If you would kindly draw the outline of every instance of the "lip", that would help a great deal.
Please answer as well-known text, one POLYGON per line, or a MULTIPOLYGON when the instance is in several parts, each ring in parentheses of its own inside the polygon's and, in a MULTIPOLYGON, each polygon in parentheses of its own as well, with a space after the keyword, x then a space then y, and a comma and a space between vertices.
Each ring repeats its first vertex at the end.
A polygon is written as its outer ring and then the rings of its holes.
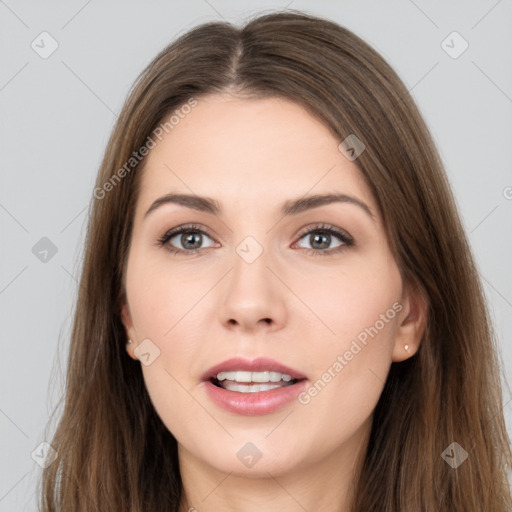
POLYGON ((201 380, 208 381, 222 371, 234 371, 238 370, 255 372, 260 371, 274 371, 290 375, 294 379, 301 380, 307 378, 301 372, 282 364, 275 360, 267 358, 258 358, 251 360, 238 357, 229 359, 214 366, 201 375, 201 380))
POLYGON ((245 416, 253 416, 269 414, 281 408, 297 399, 298 395, 306 389, 308 380, 301 380, 294 384, 272 390, 252 393, 245 393, 230 391, 218 387, 210 381, 203 382, 208 396, 216 405, 225 410, 232 413, 245 416))
POLYGON ((207 394, 212 401, 219 407, 231 413, 246 416, 253 416, 269 414, 283 407, 296 399, 300 393, 304 391, 307 385, 307 378, 300 372, 269 358, 258 358, 251 361, 243 358, 233 358, 218 364, 206 371, 201 377, 207 394), (274 371, 290 375, 293 379, 299 381, 294 384, 266 391, 251 393, 245 393, 230 391, 217 386, 210 380, 222 371, 236 371, 234 370, 249 371, 274 371))

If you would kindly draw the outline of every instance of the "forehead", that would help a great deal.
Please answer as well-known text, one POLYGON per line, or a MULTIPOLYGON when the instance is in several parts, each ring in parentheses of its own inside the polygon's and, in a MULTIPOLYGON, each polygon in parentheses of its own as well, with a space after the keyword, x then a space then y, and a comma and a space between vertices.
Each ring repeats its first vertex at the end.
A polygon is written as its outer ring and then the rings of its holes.
POLYGON ((373 207, 377 211, 374 199, 356 164, 345 157, 338 149, 340 141, 327 127, 298 104, 282 98, 242 99, 226 95, 212 95, 197 100, 197 105, 179 119, 148 154, 142 176, 140 200, 143 207, 162 194, 172 192, 190 193, 217 197, 220 202, 253 204, 281 203, 287 199, 313 193, 324 193, 328 192, 352 194, 373 207))

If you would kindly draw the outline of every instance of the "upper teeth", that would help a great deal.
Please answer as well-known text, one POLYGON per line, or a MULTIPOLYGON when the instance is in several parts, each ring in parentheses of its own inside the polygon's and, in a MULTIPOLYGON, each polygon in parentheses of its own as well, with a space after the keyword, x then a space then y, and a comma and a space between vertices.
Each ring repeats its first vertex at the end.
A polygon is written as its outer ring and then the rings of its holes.
POLYGON ((228 371, 224 372, 219 372, 216 377, 218 381, 229 380, 239 382, 278 382, 281 380, 288 382, 293 379, 290 375, 272 371, 253 372, 245 371, 228 371))

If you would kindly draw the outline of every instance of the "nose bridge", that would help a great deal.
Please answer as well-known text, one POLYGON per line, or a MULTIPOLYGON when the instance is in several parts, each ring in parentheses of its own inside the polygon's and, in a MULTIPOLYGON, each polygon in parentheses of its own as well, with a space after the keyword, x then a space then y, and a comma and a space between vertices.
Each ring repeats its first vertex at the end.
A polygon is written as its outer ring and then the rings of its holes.
POLYGON ((237 294, 243 303, 249 304, 257 299, 260 303, 270 293, 269 289, 272 285, 269 281, 269 271, 266 266, 270 264, 271 255, 268 246, 264 247, 262 240, 261 244, 253 235, 247 235, 235 248, 235 253, 233 259, 233 270, 230 278, 231 282, 230 285, 231 293, 237 294))
POLYGON ((270 249, 264 246, 255 236, 248 235, 234 248, 232 270, 227 277, 227 284, 224 288, 219 311, 221 322, 227 325, 237 324, 246 329, 252 329, 260 323, 283 324, 285 314, 283 298, 283 291, 267 266, 271 267, 273 258, 270 249))
MULTIPOLYGON (((268 246, 264 249, 263 241, 259 241, 252 235, 248 235, 235 247, 235 251, 241 260, 248 265, 252 265, 256 261, 262 257, 263 253, 268 253, 268 246)), ((257 238, 261 238, 260 234, 257 238)))

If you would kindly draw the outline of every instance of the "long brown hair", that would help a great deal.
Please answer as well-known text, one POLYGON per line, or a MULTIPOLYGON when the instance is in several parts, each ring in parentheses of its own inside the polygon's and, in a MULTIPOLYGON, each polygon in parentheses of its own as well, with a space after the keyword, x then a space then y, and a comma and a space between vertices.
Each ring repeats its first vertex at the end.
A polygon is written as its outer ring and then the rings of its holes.
POLYGON ((154 410, 144 384, 140 363, 126 356, 126 334, 120 316, 125 267, 143 159, 132 160, 162 120, 177 109, 208 94, 227 91, 249 97, 283 97, 297 102, 331 129, 340 142, 354 133, 367 147, 355 162, 378 201, 391 249, 407 283, 420 289, 428 304, 428 323, 418 352, 403 363, 393 363, 382 394, 374 412, 373 425, 360 476, 356 484, 353 511, 498 511, 512 510, 507 474, 512 456, 504 422, 498 353, 480 282, 443 167, 428 130, 404 84, 378 53, 348 30, 328 20, 290 11, 256 17, 240 29, 227 23, 210 23, 194 28, 162 51, 143 71, 129 95, 109 141, 99 173, 90 210, 83 266, 70 346, 63 412, 51 443, 59 458, 42 473, 41 510, 48 511, 177 511, 182 493, 176 441, 154 410), (469 455, 457 468, 447 463, 443 454, 456 441, 469 455))

